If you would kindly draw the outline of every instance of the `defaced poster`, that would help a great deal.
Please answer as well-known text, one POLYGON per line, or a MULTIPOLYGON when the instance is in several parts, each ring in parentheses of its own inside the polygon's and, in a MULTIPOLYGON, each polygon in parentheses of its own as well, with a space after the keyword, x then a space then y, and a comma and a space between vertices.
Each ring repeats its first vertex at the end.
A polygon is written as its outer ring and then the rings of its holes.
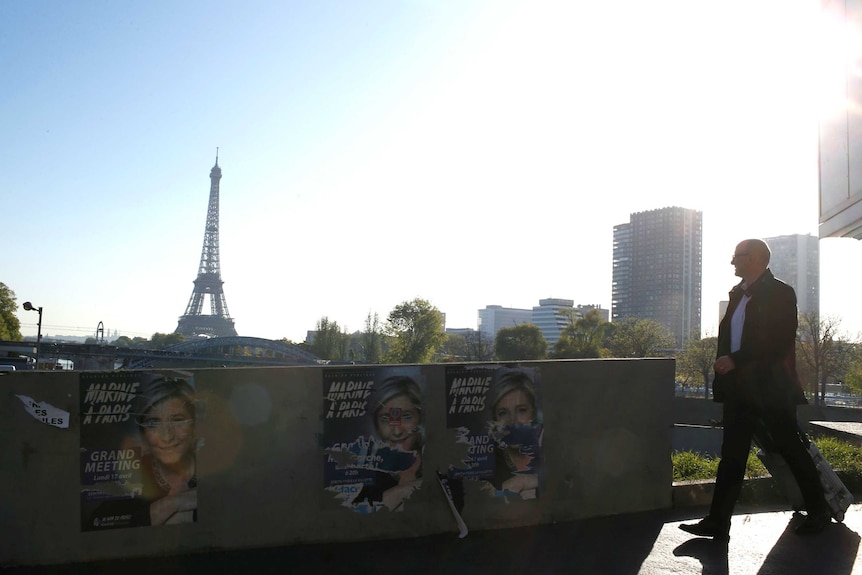
POLYGON ((447 472, 447 478, 455 485, 464 480, 482 481, 492 496, 533 499, 539 496, 543 474, 542 440, 543 434, 541 389, 538 368, 494 366, 451 366, 446 368, 447 428, 456 431, 456 442, 467 446, 465 459, 451 465, 447 472))
POLYGON ((194 381, 189 374, 163 374, 143 372, 108 372, 104 373, 84 373, 80 375, 81 419, 80 444, 81 488, 81 525, 83 531, 90 531, 131 527, 195 522, 197 518, 196 453, 201 441, 195 434, 196 409, 194 381))
POLYGON ((373 513, 381 510, 402 511, 412 493, 422 484, 422 456, 425 440, 425 416, 423 403, 425 384, 418 367, 352 367, 323 369, 324 418, 323 423, 324 453, 324 488, 344 506, 358 513, 373 513))

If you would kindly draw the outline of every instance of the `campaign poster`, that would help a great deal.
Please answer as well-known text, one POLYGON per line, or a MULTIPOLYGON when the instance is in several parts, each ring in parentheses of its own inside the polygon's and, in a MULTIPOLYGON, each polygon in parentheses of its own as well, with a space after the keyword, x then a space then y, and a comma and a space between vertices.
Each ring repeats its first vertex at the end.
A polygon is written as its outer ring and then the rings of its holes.
POLYGON ((196 453, 201 441, 194 432, 197 415, 193 377, 185 373, 164 374, 144 372, 108 372, 104 373, 82 373, 80 377, 80 448, 81 520, 82 532, 121 528, 197 522, 196 453))
POLYGON ((445 373, 447 405, 447 428, 456 432, 456 442, 467 446, 466 458, 449 467, 446 477, 455 485, 464 480, 481 481, 491 495, 497 497, 518 497, 522 499, 534 499, 538 497, 543 477, 542 441, 543 433, 541 388, 537 368, 491 366, 448 366, 445 373))
POLYGON ((323 423, 324 455, 324 488, 344 506, 362 515, 383 510, 402 511, 411 494, 422 484, 422 457, 425 441, 425 415, 423 403, 425 384, 418 367, 354 367, 323 369, 324 418, 323 423))

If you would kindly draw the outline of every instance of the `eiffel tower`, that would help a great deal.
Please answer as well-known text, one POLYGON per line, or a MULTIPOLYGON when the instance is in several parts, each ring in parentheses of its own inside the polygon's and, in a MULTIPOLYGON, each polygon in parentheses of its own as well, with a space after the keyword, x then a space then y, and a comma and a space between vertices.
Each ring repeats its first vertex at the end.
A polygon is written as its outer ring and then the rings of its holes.
POLYGON ((234 325, 234 321, 230 318, 223 290, 219 262, 219 182, 221 178, 221 169, 218 164, 218 148, 215 164, 210 173, 211 184, 204 239, 199 268, 193 291, 184 315, 180 317, 175 332, 189 338, 201 336, 212 337, 237 335, 234 325), (202 313, 205 296, 210 298, 210 314, 206 315, 202 313))

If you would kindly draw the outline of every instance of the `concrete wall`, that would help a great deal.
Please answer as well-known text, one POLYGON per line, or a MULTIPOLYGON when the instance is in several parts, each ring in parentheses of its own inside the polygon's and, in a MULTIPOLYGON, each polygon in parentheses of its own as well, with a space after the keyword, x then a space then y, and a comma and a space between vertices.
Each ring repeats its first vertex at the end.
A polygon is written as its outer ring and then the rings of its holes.
MULTIPOLYGON (((410 537, 456 532, 454 520, 433 473, 462 459, 465 447, 455 443, 455 431, 446 427, 445 365, 421 366, 425 383, 426 441, 423 458, 424 482, 398 512, 383 511, 362 515, 345 508, 324 487, 322 437, 324 409, 323 368, 316 367, 197 370, 194 374, 198 401, 206 406, 199 416, 195 434, 206 441, 197 458, 198 520, 191 524, 81 532, 80 389, 78 372, 22 372, 0 377, 0 440, 5 448, 0 456, 0 523, 0 566, 68 563, 113 558, 322 542, 410 537), (45 424, 26 412, 18 394, 71 413, 69 426, 66 430, 45 424)), ((465 504, 462 515, 471 530, 511 527, 664 508, 671 506, 671 442, 673 418, 674 363, 671 359, 530 362, 519 364, 539 369, 543 390, 545 486, 535 500, 488 496, 478 481, 465 481, 465 504)))

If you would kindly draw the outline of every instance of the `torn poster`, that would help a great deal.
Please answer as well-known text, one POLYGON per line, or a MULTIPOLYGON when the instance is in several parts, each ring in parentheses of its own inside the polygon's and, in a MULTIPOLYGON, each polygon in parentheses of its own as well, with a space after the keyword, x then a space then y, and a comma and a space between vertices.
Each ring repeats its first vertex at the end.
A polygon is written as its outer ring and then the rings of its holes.
POLYGON ((24 405, 27 412, 35 418, 44 423, 50 425, 60 428, 69 428, 70 413, 57 408, 47 403, 39 403, 27 396, 21 395, 17 395, 24 405))

